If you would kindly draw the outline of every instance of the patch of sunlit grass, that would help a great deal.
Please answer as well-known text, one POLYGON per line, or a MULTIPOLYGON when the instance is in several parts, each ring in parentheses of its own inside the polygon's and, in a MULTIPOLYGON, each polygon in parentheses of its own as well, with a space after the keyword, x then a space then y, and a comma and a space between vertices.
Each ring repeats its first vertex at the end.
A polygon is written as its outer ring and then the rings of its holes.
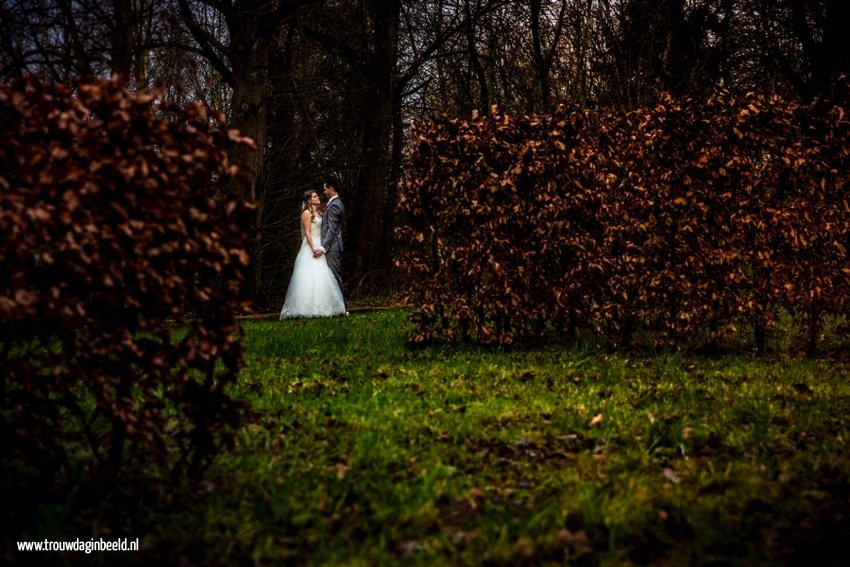
POLYGON ((188 498, 185 512, 165 518, 152 540, 158 548, 184 550, 193 562, 231 564, 238 562, 359 565, 414 564, 604 564, 792 563, 804 557, 826 564, 844 555, 844 535, 850 530, 850 463, 845 419, 850 411, 850 370, 830 359, 730 356, 709 359, 682 353, 610 353, 590 343, 574 348, 553 345, 508 351, 446 346, 407 350, 402 311, 386 311, 325 320, 245 322, 248 363, 233 393, 253 404, 257 416, 243 427, 233 450, 219 459, 207 479, 206 490, 188 498))

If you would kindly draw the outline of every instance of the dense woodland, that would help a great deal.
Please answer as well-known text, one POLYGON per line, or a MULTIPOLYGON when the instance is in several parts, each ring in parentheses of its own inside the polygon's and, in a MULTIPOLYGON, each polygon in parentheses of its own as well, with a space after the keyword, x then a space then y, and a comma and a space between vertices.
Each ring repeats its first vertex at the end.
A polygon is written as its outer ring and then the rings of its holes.
MULTIPOLYGON (((260 308, 279 308, 297 247, 299 196, 308 188, 319 188, 323 174, 334 173, 341 179, 348 210, 346 268, 349 295, 372 292, 398 283, 392 269, 396 247, 392 237, 396 221, 397 181, 403 175, 409 124, 441 114, 465 117, 497 107, 502 114, 550 113, 559 104, 580 108, 628 110, 653 105, 664 92, 677 96, 707 97, 723 91, 775 93, 804 102, 831 92, 836 79, 850 69, 849 3, 843 0, 114 0, 4 0, 0 5, 0 78, 5 81, 25 74, 73 85, 86 76, 119 76, 131 91, 157 89, 160 97, 184 107, 195 99, 222 110, 230 123, 258 142, 256 150, 237 145, 230 156, 251 173, 230 187, 233 195, 256 203, 256 246, 252 260, 252 286, 260 308)), ((458 195, 457 208, 465 207, 463 195, 458 195)))
MULTIPOLYGON (((33 557, 11 542, 87 542, 131 535, 144 543, 128 564, 660 564, 724 563, 735 557, 753 564, 839 564, 850 522, 847 446, 847 321, 850 314, 850 1, 827 0, 0 0, 0 291, 0 499, 5 503, 3 563, 31 564, 33 557), (344 275, 349 299, 374 302, 404 290, 408 309, 313 321, 241 321, 241 313, 280 309, 298 246, 300 196, 330 173, 340 177, 347 215, 344 275), (522 348, 444 348, 461 342, 522 348)), ((42 556, 64 565, 82 555, 42 556)), ((91 564, 112 564, 116 555, 106 554, 91 564)))

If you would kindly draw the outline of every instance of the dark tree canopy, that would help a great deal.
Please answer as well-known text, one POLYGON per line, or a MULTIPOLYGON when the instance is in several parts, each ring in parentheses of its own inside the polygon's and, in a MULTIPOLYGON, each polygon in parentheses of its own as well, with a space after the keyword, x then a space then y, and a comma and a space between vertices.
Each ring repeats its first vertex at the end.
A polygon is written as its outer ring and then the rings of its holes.
POLYGON ((134 89, 161 85, 166 98, 182 105, 196 99, 225 111, 230 123, 258 141, 258 151, 235 150, 232 158, 253 172, 233 192, 258 204, 254 230, 259 236, 252 258, 252 289, 262 306, 275 307, 282 299, 297 244, 297 200, 306 188, 317 187, 325 173, 339 176, 348 207, 346 277, 352 295, 392 284, 395 182, 401 177, 408 125, 414 120, 445 113, 452 116, 487 115, 493 106, 511 115, 552 111, 560 102, 582 107, 631 109, 653 104, 661 93, 705 97, 724 91, 776 93, 802 102, 832 91, 835 80, 850 70, 850 36, 842 27, 850 18, 850 4, 842 0, 338 0, 236 0, 230 3, 211 0, 111 0, 4 0, 0 5, 0 77, 7 79, 27 73, 70 84, 87 75, 118 75, 134 89))

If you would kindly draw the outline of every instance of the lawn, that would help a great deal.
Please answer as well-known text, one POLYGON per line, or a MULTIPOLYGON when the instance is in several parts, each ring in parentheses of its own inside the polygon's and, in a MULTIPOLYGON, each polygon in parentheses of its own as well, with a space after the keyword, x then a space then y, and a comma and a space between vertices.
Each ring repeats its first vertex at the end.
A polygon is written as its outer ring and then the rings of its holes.
POLYGON ((187 564, 476 565, 562 564, 579 565, 845 564, 850 558, 850 430, 850 369, 834 357, 806 358, 783 354, 758 359, 743 352, 712 358, 681 352, 610 352, 592 343, 497 350, 468 347, 407 348, 403 326, 405 312, 385 311, 328 320, 246 321, 247 365, 233 394, 250 402, 257 413, 241 429, 234 449, 220 457, 196 492, 180 497, 180 511, 163 516, 145 539, 143 557, 187 564))

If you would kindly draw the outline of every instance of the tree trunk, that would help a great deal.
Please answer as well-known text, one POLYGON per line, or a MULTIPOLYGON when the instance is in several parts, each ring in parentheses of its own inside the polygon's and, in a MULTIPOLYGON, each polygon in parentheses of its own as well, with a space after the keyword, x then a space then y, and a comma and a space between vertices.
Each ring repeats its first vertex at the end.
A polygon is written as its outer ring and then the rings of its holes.
POLYGON ((829 93, 833 83, 841 74, 850 71, 850 37, 846 32, 846 23, 850 15, 850 4, 845 0, 828 0, 814 3, 809 0, 790 0, 791 25, 795 38, 800 44, 808 75, 799 78, 794 82, 801 97, 805 99, 829 93), (817 12, 816 17, 812 19, 812 11, 817 12), (821 26, 819 20, 823 22, 821 26))
POLYGON ((118 76, 124 84, 128 84, 133 67, 134 35, 135 27, 132 0, 112 0, 113 16, 111 46, 111 68, 113 76, 118 76))
POLYGON ((231 107, 233 116, 231 122, 242 134, 251 138, 256 142, 256 149, 239 146, 232 150, 230 157, 232 162, 238 164, 245 170, 236 189, 240 196, 255 203, 262 199, 258 181, 262 171, 264 154, 263 149, 268 116, 269 93, 268 74, 269 45, 267 41, 251 34, 250 26, 245 26, 234 33, 233 42, 237 45, 250 45, 251 49, 247 51, 241 61, 234 61, 231 107))
POLYGON ((362 142, 361 166, 358 175, 353 209, 350 213, 349 233, 353 240, 352 252, 346 254, 346 261, 352 267, 349 278, 352 291, 364 275, 378 268, 384 252, 383 223, 387 197, 393 127, 393 88, 401 4, 400 0, 383 1, 375 0, 371 3, 373 18, 374 50, 365 74, 366 101, 364 111, 364 126, 362 142))
POLYGON ((267 123, 269 98, 268 79, 268 45, 262 41, 257 41, 249 59, 242 66, 234 64, 234 76, 232 102, 233 116, 232 125, 256 142, 256 150, 242 145, 234 147, 230 152, 230 161, 241 166, 242 172, 232 190, 240 197, 253 203, 256 207, 256 224, 254 231, 258 238, 255 249, 252 254, 253 281, 252 293, 256 294, 263 289, 263 263, 258 257, 262 248, 265 187, 259 180, 263 170, 265 137, 267 123))
POLYGON ((548 63, 543 51, 540 15, 541 16, 541 0, 530 0, 531 16, 531 29, 534 60, 540 92, 541 110, 545 112, 550 108, 551 88, 549 78, 548 63))
POLYGON ((236 16, 229 22, 230 42, 230 59, 232 71, 231 125, 257 143, 254 149, 241 145, 235 147, 230 151, 229 158, 231 162, 240 166, 241 172, 231 189, 235 196, 251 202, 256 206, 256 222, 253 230, 257 240, 252 251, 251 295, 258 299, 257 295, 262 292, 264 277, 263 262, 258 259, 263 246, 264 225, 265 184, 261 182, 265 156, 264 152, 270 100, 269 75, 269 61, 271 54, 271 33, 264 25, 262 8, 254 0, 237 4, 236 16))
POLYGON ((394 88, 392 115, 392 139, 389 177, 387 195, 383 216, 383 242, 377 262, 378 269, 386 272, 393 270, 393 257, 396 251, 393 229, 395 225, 395 207, 398 200, 398 183, 402 176, 402 150, 404 146, 404 139, 405 133, 402 115, 402 98, 401 93, 402 85, 396 84, 394 88))
MULTIPOLYGON (((479 89, 479 110, 484 116, 488 115, 490 111, 489 107, 491 98, 487 79, 486 72, 478 54, 477 41, 475 30, 476 20, 473 15, 470 5, 470 0, 465 0, 464 5, 466 28, 466 38, 470 65, 475 72, 479 89)), ((470 103, 474 103, 474 98, 470 92, 470 103)))

